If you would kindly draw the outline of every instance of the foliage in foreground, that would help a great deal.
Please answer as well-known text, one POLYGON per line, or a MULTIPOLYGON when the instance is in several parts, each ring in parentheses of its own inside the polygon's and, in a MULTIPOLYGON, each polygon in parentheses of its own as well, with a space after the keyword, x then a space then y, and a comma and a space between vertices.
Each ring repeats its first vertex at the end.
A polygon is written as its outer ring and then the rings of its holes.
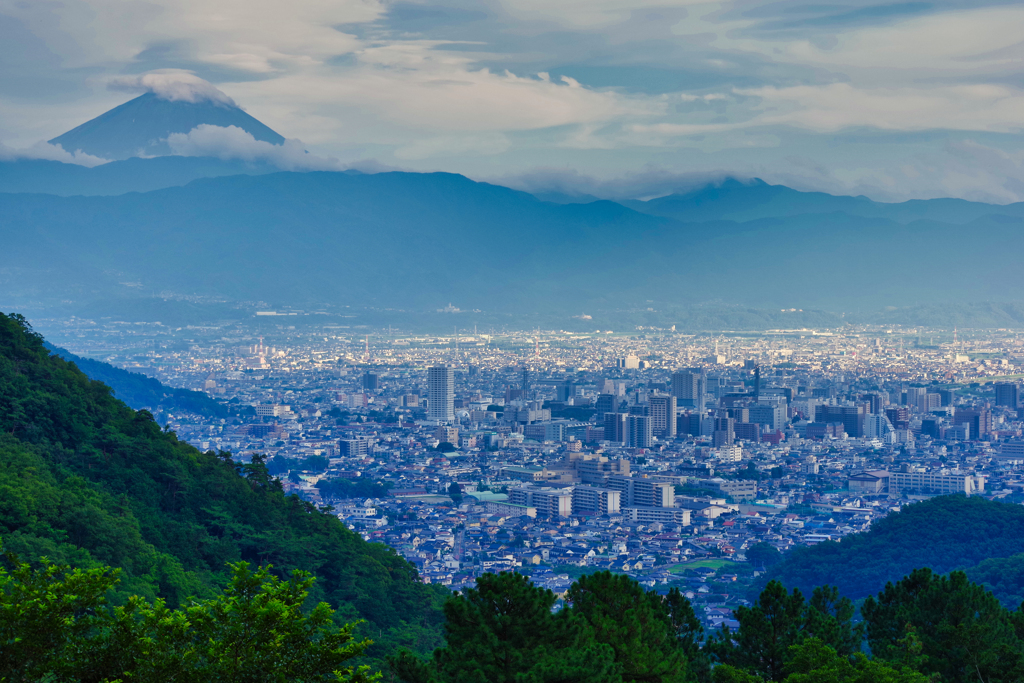
POLYGON ((939 681, 951 683, 1007 683, 1024 681, 1024 609, 1011 613, 981 586, 971 583, 961 571, 943 577, 926 569, 916 571, 864 603, 862 623, 855 622, 855 605, 833 586, 818 587, 807 600, 797 588, 790 591, 777 581, 770 582, 753 606, 736 608, 737 630, 724 628, 706 639, 689 601, 674 588, 665 596, 646 590, 630 577, 603 572, 584 576, 569 588, 559 611, 557 597, 518 574, 483 575, 475 587, 449 599, 445 607, 447 643, 425 661, 405 651, 389 659, 392 674, 405 683, 467 683, 479 681, 502 683, 924 683, 939 681), (873 657, 861 651, 866 638, 873 657))
POLYGON ((5 557, 11 568, 0 566, 0 682, 41 681, 56 683, 120 681, 200 683, 226 681, 241 683, 299 683, 330 680, 349 683, 372 683, 380 678, 366 667, 345 666, 348 661, 361 655, 372 642, 353 638, 354 623, 338 627, 332 621, 333 610, 322 601, 305 614, 302 609, 314 580, 307 572, 295 571, 286 581, 271 575, 266 567, 253 571, 246 562, 234 563, 230 580, 220 596, 171 609, 164 601, 132 597, 126 604, 110 608, 105 597, 118 580, 119 571, 98 568, 83 570, 47 563, 38 569, 10 554, 5 557))
POLYGON ((298 568, 317 577, 312 597, 334 607, 338 623, 363 620, 376 641, 367 656, 377 659, 401 646, 428 653, 440 643, 441 602, 446 589, 418 582, 414 567, 386 545, 366 542, 336 519, 295 496, 286 496, 261 457, 245 465, 234 461, 229 453, 202 453, 158 425, 148 411, 134 411, 112 396, 110 388, 90 379, 69 362, 51 354, 21 316, 0 314, 0 537, 7 549, 34 563, 42 557, 81 569, 112 567, 120 569, 120 579, 108 599, 119 606, 136 594, 153 603, 160 597, 171 609, 184 605, 189 598, 213 598, 230 579, 229 564, 245 561, 254 566, 272 565, 280 578, 298 568))

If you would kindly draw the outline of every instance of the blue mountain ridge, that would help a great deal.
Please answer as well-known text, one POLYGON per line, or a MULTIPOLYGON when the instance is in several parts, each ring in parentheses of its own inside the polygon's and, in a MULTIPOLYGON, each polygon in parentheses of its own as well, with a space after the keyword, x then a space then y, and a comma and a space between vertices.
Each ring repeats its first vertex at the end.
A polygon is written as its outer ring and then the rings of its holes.
MULTIPOLYGON (((0 273, 12 274, 0 284, 6 297, 56 297, 81 301, 123 293, 127 284, 141 291, 174 291, 208 296, 295 304, 319 302, 429 310, 448 304, 490 311, 578 312, 583 308, 663 308, 710 300, 761 307, 821 308, 834 311, 1023 300, 1024 282, 1018 276, 1017 256, 1024 248, 1024 221, 1019 217, 994 213, 999 207, 967 205, 978 215, 960 224, 925 218, 900 221, 884 216, 858 216, 840 212, 689 222, 645 214, 611 201, 561 205, 541 201, 532 195, 450 174, 387 173, 359 175, 312 171, 200 179, 181 187, 110 197, 60 197, 24 194, 0 194, 0 210, 9 239, 0 257, 0 273)), ((915 206, 900 217, 913 219, 915 206)))

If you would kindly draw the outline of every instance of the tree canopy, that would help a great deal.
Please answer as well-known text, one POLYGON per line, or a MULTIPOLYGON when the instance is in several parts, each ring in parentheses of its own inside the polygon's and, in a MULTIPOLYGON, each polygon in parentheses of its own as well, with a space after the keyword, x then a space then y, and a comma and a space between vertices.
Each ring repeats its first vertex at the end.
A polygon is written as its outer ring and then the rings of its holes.
POLYGON ((285 581, 270 573, 269 566, 253 571, 246 562, 233 563, 227 586, 215 597, 172 609, 161 599, 151 602, 135 595, 124 604, 107 610, 106 597, 119 580, 120 570, 107 568, 77 569, 45 562, 38 569, 7 552, 0 567, 0 680, 22 681, 93 682, 124 680, 197 682, 226 681, 241 683, 307 683, 330 680, 351 683, 369 683, 380 679, 365 666, 353 667, 349 662, 369 648, 370 640, 355 640, 352 625, 337 626, 333 622, 333 610, 323 601, 304 613, 303 608, 315 580, 308 573, 296 570, 285 581))
POLYGON ((228 563, 247 562, 255 566, 273 565, 277 574, 284 577, 297 568, 318 577, 311 590, 316 600, 329 602, 342 620, 364 619, 377 637, 368 654, 377 658, 399 645, 426 652, 440 644, 441 603, 446 589, 419 583, 414 567, 385 545, 367 543, 336 519, 294 496, 285 496, 261 456, 243 465, 226 453, 203 453, 160 428, 147 411, 134 411, 112 396, 109 387, 88 378, 73 365, 49 353, 22 317, 0 315, 0 535, 6 547, 32 563, 43 557, 84 570, 106 566, 120 569, 120 581, 112 588, 111 603, 124 605, 133 594, 177 609, 190 597, 212 598, 230 578, 228 563))
POLYGON ((774 579, 807 592, 820 585, 834 583, 842 594, 857 600, 880 590, 889 582, 898 580, 916 568, 927 567, 938 573, 971 567, 991 558, 1004 558, 1024 552, 1024 507, 961 495, 947 495, 912 504, 876 522, 868 532, 848 535, 838 542, 832 541, 795 549, 787 554, 783 561, 770 568, 764 582, 774 579))

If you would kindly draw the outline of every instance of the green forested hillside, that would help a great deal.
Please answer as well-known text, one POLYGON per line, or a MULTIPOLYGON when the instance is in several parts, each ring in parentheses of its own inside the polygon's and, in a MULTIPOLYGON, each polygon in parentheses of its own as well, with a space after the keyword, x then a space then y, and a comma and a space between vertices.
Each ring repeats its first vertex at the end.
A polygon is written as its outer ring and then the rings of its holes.
MULTIPOLYGON (((1024 551, 1024 507, 972 497, 952 495, 939 497, 911 505, 877 522, 868 532, 847 536, 840 541, 799 548, 788 554, 785 560, 769 570, 767 577, 808 592, 815 586, 830 584, 837 585, 841 593, 855 599, 880 591, 890 581, 897 581, 917 567, 928 567, 938 574, 971 567, 991 558, 1006 558, 1024 551)), ((994 586, 995 594, 1002 600, 1010 599, 994 586)), ((985 578, 971 576, 983 583, 985 578)))
POLYGON ((332 517, 295 497, 287 497, 259 459, 250 465, 238 465, 226 454, 202 453, 159 427, 147 411, 134 411, 112 396, 109 387, 89 379, 71 364, 49 353, 21 316, 0 316, 0 534, 5 548, 29 559, 44 556, 82 568, 107 564, 123 570, 115 602, 134 594, 165 598, 172 607, 190 596, 209 597, 225 585, 229 576, 227 562, 240 560, 273 565, 276 572, 304 569, 318 577, 312 600, 325 600, 338 609, 338 620, 365 619, 378 655, 399 643, 421 650, 436 645, 441 620, 438 590, 415 581, 415 569, 386 546, 367 543, 332 517))
POLYGON ((1024 552, 1008 557, 990 558, 973 567, 966 569, 966 573, 971 580, 984 586, 999 598, 1003 605, 1010 609, 1020 607, 1024 602, 1024 552))
POLYGON ((47 349, 64 359, 75 364, 77 368, 90 378, 104 383, 113 390, 115 397, 136 409, 161 407, 176 411, 184 411, 212 417, 224 417, 228 415, 227 409, 209 396, 200 392, 166 386, 156 379, 144 375, 119 368, 107 363, 74 355, 65 349, 45 343, 47 349))

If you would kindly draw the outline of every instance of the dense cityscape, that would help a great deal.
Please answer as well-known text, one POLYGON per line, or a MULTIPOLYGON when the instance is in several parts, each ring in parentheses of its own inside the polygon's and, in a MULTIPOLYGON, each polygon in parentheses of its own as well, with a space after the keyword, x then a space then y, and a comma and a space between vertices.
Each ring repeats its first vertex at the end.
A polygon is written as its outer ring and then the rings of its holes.
POLYGON ((514 569, 561 593, 582 573, 604 568, 629 574, 647 586, 683 588, 709 626, 732 622, 732 608, 745 603, 742 587, 788 550, 862 531, 889 513, 921 499, 954 492, 1018 501, 1024 500, 1021 388, 1024 336, 1019 333, 880 328, 769 331, 765 333, 681 334, 673 330, 597 331, 587 334, 554 331, 488 332, 455 329, 446 337, 377 330, 360 334, 334 326, 272 325, 172 329, 161 325, 75 319, 43 321, 49 337, 74 352, 157 378, 169 385, 205 392, 231 411, 225 418, 154 409, 158 422, 204 451, 228 451, 240 462, 262 458, 284 488, 330 512, 370 540, 387 544, 415 565, 423 581, 459 589, 486 572, 514 569))

